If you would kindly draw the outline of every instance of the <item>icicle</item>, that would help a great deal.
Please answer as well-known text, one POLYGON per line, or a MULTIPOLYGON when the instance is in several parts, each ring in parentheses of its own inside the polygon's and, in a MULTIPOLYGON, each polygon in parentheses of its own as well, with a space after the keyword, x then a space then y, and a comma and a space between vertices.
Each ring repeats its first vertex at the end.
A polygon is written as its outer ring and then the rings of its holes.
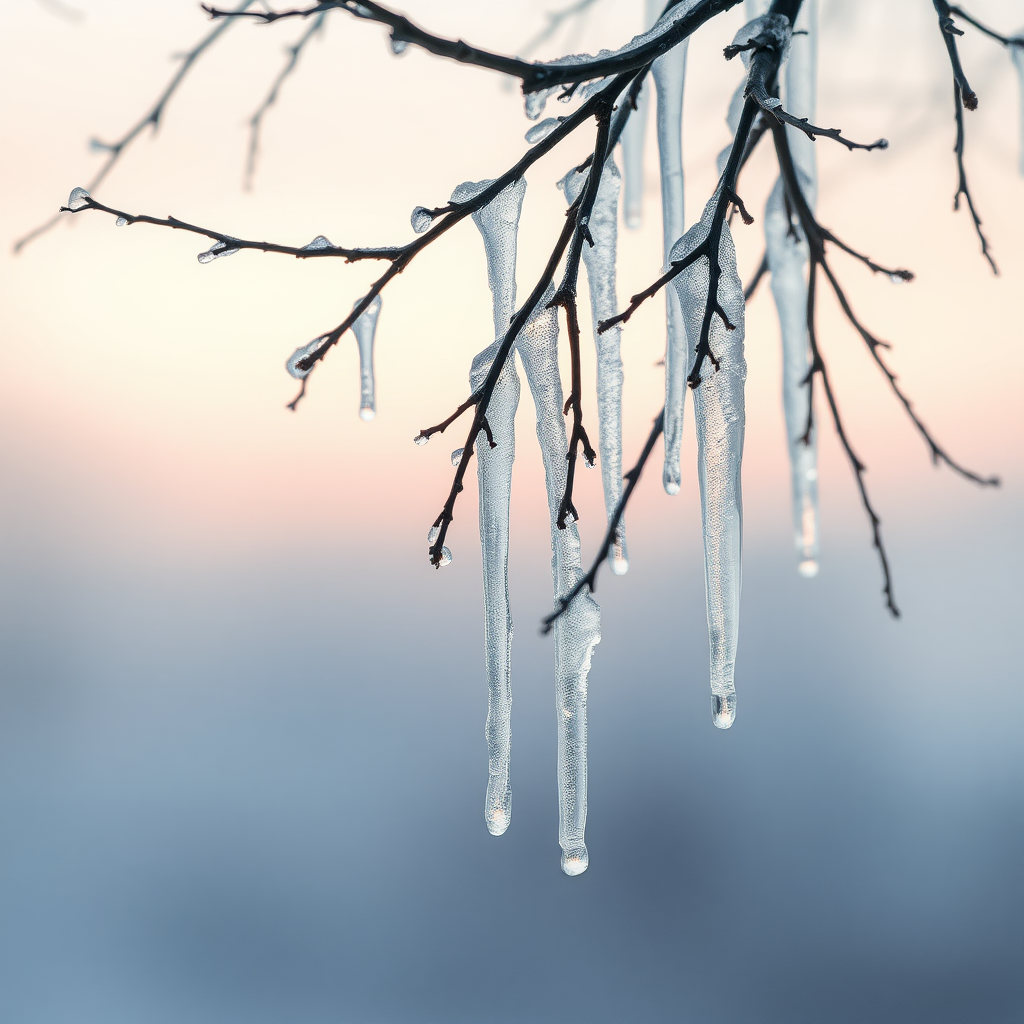
POLYGON ((643 162, 647 120, 648 90, 642 89, 637 101, 637 108, 633 111, 622 132, 620 142, 622 152, 624 188, 623 207, 624 224, 631 229, 638 229, 642 224, 642 217, 644 178, 643 162))
MULTIPOLYGON (((809 255, 806 242, 796 225, 791 225, 781 177, 770 195, 765 214, 766 251, 771 275, 771 288, 779 317, 783 360, 783 399, 791 473, 794 537, 800 575, 811 578, 818 573, 819 543, 816 433, 812 431, 807 444, 803 440, 808 424, 810 389, 806 381, 811 364, 806 320, 807 286, 805 275, 809 255)), ((803 6, 796 26, 808 34, 793 36, 785 80, 787 109, 796 116, 814 119, 816 96, 817 1, 809 0, 803 6)), ((816 157, 814 143, 800 131, 788 130, 789 142, 807 202, 813 210, 816 198, 816 157)))
MULTIPOLYGON (((702 381, 694 391, 696 428, 704 542, 713 719, 718 728, 729 728, 735 716, 734 672, 738 634, 738 616, 741 579, 742 516, 741 465, 744 431, 744 302, 731 232, 727 223, 722 228, 718 259, 722 273, 718 286, 718 300, 735 330, 728 331, 717 313, 712 317, 709 341, 712 352, 719 361, 718 371, 707 358, 701 369, 702 381)), ((699 338, 709 291, 709 268, 707 259, 700 259, 674 280, 689 337, 699 338)), ((716 191, 700 219, 671 250, 671 260, 680 260, 708 236, 718 196, 716 191)))
MULTIPOLYGON (((1012 43, 1009 48, 1011 58, 1016 68, 1019 82, 1020 126, 1020 147, 1019 167, 1021 175, 1024 175, 1024 43, 1012 43)), ((1013 38, 1024 40, 1024 27, 1022 27, 1013 38)))
MULTIPOLYGON (((622 493, 622 398, 623 374, 620 350, 620 328, 616 326, 602 333, 597 333, 596 324, 618 313, 616 277, 617 210, 621 182, 619 170, 611 158, 606 161, 589 224, 595 246, 583 245, 583 260, 588 278, 597 360, 597 393, 600 461, 607 518, 611 519, 622 493)), ((629 568, 624 519, 620 523, 617 540, 609 552, 609 566, 615 575, 624 575, 629 568)), ((559 183, 571 205, 585 189, 589 174, 573 170, 559 183)))
MULTIPOLYGON (((556 702, 558 730, 559 837, 562 871, 573 876, 586 870, 589 861, 584 836, 587 805, 587 679, 594 647, 600 640, 600 610, 591 595, 585 590, 554 623, 556 702)), ((544 462, 552 543, 552 571, 555 596, 567 593, 582 577, 579 533, 574 523, 560 530, 556 523, 567 475, 567 441, 563 411, 563 396, 557 358, 558 325, 557 310, 545 308, 553 295, 552 287, 538 305, 539 312, 524 328, 516 344, 536 407, 538 437, 544 462)))
MULTIPOLYGON (((511 731, 511 646, 513 634, 508 587, 509 509, 515 448, 514 421, 520 394, 520 382, 511 353, 499 376, 486 413, 495 445, 492 449, 482 431, 476 441, 480 531, 483 563, 485 661, 488 683, 488 711, 485 731, 488 750, 488 782, 485 800, 485 823, 492 835, 500 835, 509 827, 511 812, 510 753, 511 731)), ((525 179, 518 179, 472 217, 484 239, 492 299, 495 341, 473 359, 469 385, 474 391, 483 383, 510 323, 515 306, 517 238, 518 224, 526 189, 525 179)), ((452 195, 452 202, 466 202, 489 185, 491 181, 461 184, 452 195)))
MULTIPOLYGON (((684 181, 682 159, 682 108, 688 44, 686 40, 655 61, 652 71, 657 92, 657 129, 661 184, 664 254, 667 264, 669 252, 684 231, 684 181)), ((681 485, 680 462, 686 382, 687 341, 684 323, 675 289, 666 289, 666 309, 667 335, 665 361, 666 395, 664 429, 664 447, 663 486, 668 494, 678 494, 681 485)))
POLYGON ((376 408, 375 399, 374 350, 375 333, 381 307, 381 297, 378 293, 363 313, 353 323, 352 330, 357 342, 360 362, 360 404, 359 415, 365 421, 371 421, 375 416, 376 408))

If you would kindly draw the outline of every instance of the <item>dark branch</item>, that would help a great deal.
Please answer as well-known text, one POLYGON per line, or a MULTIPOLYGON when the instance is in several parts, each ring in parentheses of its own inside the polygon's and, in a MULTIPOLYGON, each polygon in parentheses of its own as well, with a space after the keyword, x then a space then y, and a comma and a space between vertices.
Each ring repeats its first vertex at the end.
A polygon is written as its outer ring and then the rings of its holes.
POLYGON ((769 272, 769 264, 766 252, 760 261, 756 270, 744 290, 744 301, 748 303, 756 290, 762 279, 769 272))
POLYGON ((983 34, 997 41, 1008 48, 1014 46, 1024 47, 1024 36, 1007 37, 982 24, 958 5, 951 5, 948 10, 954 15, 961 18, 983 34))

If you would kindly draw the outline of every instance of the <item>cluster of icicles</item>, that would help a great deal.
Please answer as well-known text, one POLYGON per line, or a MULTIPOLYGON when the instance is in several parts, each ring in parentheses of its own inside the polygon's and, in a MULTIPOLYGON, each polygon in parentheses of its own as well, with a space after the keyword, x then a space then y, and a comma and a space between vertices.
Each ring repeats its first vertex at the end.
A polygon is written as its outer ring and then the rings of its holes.
MULTIPOLYGON (((559 530, 556 521, 567 472, 567 440, 558 363, 558 310, 547 308, 548 294, 515 342, 486 410, 496 447, 478 445, 479 523, 483 557, 488 767, 484 820, 491 834, 501 835, 510 825, 511 651, 513 628, 508 589, 509 507, 515 446, 514 421, 521 391, 516 353, 534 401, 549 504, 554 596, 566 594, 582 577, 579 534, 573 522, 559 530)), ((744 433, 744 300, 731 233, 725 224, 718 256, 723 271, 717 298, 735 329, 729 332, 716 316, 709 341, 720 365, 693 391, 703 528, 713 722, 720 730, 732 726, 736 707, 734 675, 738 634, 742 528, 741 463, 744 433)), ((784 353, 784 398, 792 468, 796 548, 802 574, 815 575, 818 555, 816 450, 802 440, 807 418, 806 244, 789 227, 780 181, 772 193, 765 219, 772 284, 781 322, 784 353)), ((589 865, 584 836, 587 804, 587 679, 594 647, 600 642, 600 611, 585 589, 554 623, 555 687, 558 745, 559 840, 563 872, 576 876, 589 865)), ((684 232, 681 126, 686 47, 685 42, 654 62, 666 264, 680 259, 706 240, 717 200, 715 194, 698 223, 684 232)), ((667 291, 666 389, 664 487, 672 495, 681 488, 680 455, 684 402, 710 283, 706 259, 676 277, 667 291)), ((469 383, 474 391, 486 377, 514 312, 517 229, 527 182, 519 179, 473 216, 483 240, 492 295, 495 340, 473 360, 469 383)), ((606 160, 589 225, 594 244, 583 249, 594 325, 619 310, 616 292, 616 241, 621 178, 613 158, 606 160)), ((611 518, 622 495, 621 404, 623 381, 619 329, 596 333, 599 448, 607 516, 611 518)), ((809 3, 805 16, 807 34, 795 37, 786 71, 787 107, 799 116, 813 117, 816 31, 815 4, 809 3)), ((637 154, 643 143, 643 103, 623 137, 625 222, 639 224, 642 166, 637 154)), ((814 196, 814 152, 806 137, 794 132, 794 152, 809 195, 814 196)), ((608 557, 611 570, 619 576, 629 569, 624 522, 608 557)), ((570 205, 583 193, 589 173, 572 170, 558 183, 570 205)), ((459 186, 451 201, 467 202, 491 183, 486 181, 459 186)), ((553 118, 531 128, 526 140, 536 143, 558 124, 553 118)), ((742 85, 730 113, 737 118, 742 99, 742 85)), ((543 105, 534 102, 528 112, 538 117, 543 105)))

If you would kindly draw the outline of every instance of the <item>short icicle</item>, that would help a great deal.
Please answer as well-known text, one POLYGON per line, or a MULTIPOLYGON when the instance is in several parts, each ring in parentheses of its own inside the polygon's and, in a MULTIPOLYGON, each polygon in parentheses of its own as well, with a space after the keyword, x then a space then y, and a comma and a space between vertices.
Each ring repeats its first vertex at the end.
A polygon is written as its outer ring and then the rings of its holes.
MULTIPOLYGON (((807 244, 797 224, 792 224, 780 177, 771 193, 765 212, 766 253, 771 274, 771 287, 780 323, 783 363, 783 400, 791 473, 793 527, 799 574, 805 577, 816 576, 819 566, 819 514, 816 430, 807 433, 811 393, 807 377, 811 367, 807 322, 807 244)), ((785 76, 786 109, 798 117, 815 118, 816 95, 817 0, 808 0, 802 6, 796 27, 806 33, 793 35, 785 76)), ((808 204, 813 210, 816 198, 816 155, 814 142, 796 128, 786 129, 794 160, 808 204)))
MULTIPOLYGON (((713 722, 720 729, 732 726, 736 705, 734 675, 738 636, 738 618, 741 581, 742 518, 741 465, 744 434, 744 388, 746 369, 744 354, 744 308, 743 289, 737 272, 735 248, 728 223, 723 223, 717 258, 722 271, 718 286, 718 300, 735 330, 728 330, 717 313, 712 316, 709 340, 711 351, 720 362, 717 371, 707 358, 701 369, 701 382, 694 391, 699 478, 705 554, 705 569, 713 722)), ((709 268, 707 259, 699 259, 672 282, 678 293, 689 337, 699 338, 709 291, 709 268)), ((707 238, 719 196, 716 191, 700 219, 673 248, 671 260, 680 260, 707 238)))
MULTIPOLYGON (((597 358, 597 396, 599 435, 598 445, 607 518, 612 518, 622 494, 622 404, 623 372, 620 348, 621 332, 617 325, 599 334, 595 327, 600 321, 613 317, 618 311, 616 279, 617 218, 621 179, 616 163, 610 158, 606 161, 594 206, 589 219, 589 229, 595 244, 583 246, 583 259, 588 279, 597 358)), ((609 551, 608 562, 613 574, 622 575, 629 569, 624 517, 620 522, 616 539, 609 551)), ((572 170, 560 182, 569 204, 575 202, 585 189, 589 174, 572 170)))
MULTIPOLYGON (((657 96, 657 131, 661 184, 664 253, 667 264, 670 251, 684 232, 684 178, 682 158, 682 116, 688 40, 684 41, 655 61, 652 70, 657 96)), ((681 484, 680 457, 682 439, 688 351, 685 325, 675 289, 666 289, 666 310, 667 332, 665 359, 666 400, 665 405, 663 487, 668 494, 678 494, 681 484)))
MULTIPOLYGON (((485 731, 488 753, 488 781, 485 799, 485 824, 492 835, 502 835, 510 825, 512 794, 510 776, 511 712, 511 648, 513 633, 508 587, 509 515, 512 473, 515 454, 514 421, 520 394, 520 380, 511 354, 501 372, 486 411, 495 446, 491 448, 483 431, 478 435, 476 446, 479 495, 479 520, 483 566, 485 662, 488 685, 488 708, 485 731)), ((473 359, 469 385, 474 392, 484 381, 506 332, 515 307, 517 239, 518 224, 526 188, 524 178, 507 187, 485 207, 471 215, 483 237, 492 296, 495 341, 473 359)), ((490 181, 460 185, 452 195, 452 201, 465 201, 477 195, 490 181)))
POLYGON ((382 302, 379 293, 352 325, 352 330, 356 338, 359 353, 360 371, 360 402, 359 415, 366 422, 373 420, 376 413, 374 359, 374 346, 375 334, 382 302))
MULTIPOLYGON (((584 590, 554 623, 556 708, 558 721, 557 769, 559 800, 559 838, 562 870, 569 875, 581 874, 589 866, 585 839, 587 803, 587 680, 594 647, 600 640, 600 610, 590 593, 584 590)), ((544 462, 552 545, 552 570, 555 598, 568 592, 582 577, 580 542, 577 527, 571 520, 561 531, 556 524, 567 475, 567 440, 563 411, 563 395, 557 360, 558 327, 557 310, 546 308, 554 293, 551 287, 538 306, 539 311, 524 328, 516 343, 536 408, 538 437, 544 462)))
MULTIPOLYGON (((1015 66, 1018 75, 1019 97, 1020 140, 1019 167, 1020 173, 1024 177, 1024 43, 1014 42, 1009 47, 1010 57, 1015 66)), ((1024 40, 1024 26, 1012 37, 1017 40, 1024 40)))

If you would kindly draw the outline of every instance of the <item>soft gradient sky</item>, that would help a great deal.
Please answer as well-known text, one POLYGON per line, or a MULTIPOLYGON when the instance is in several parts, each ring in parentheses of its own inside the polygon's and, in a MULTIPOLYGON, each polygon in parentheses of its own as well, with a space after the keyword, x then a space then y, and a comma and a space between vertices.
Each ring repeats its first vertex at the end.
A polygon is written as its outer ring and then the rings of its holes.
MULTIPOLYGON (((1006 482, 985 492, 935 469, 848 325, 826 303, 820 329, 844 411, 883 518, 904 620, 885 617, 867 527, 830 426, 822 426, 823 571, 814 582, 798 579, 791 550, 777 333, 767 289, 748 309, 747 539, 737 727, 723 735, 710 726, 696 481, 669 500, 652 472, 630 513, 630 575, 600 582, 604 636, 591 674, 591 870, 573 881, 558 872, 549 642, 534 627, 550 604, 545 503, 528 399, 522 400, 511 579, 515 623, 514 826, 495 841, 480 821, 486 765, 475 494, 464 494, 444 573, 427 566, 424 536, 446 493, 458 433, 417 449, 410 438, 464 398, 469 361, 492 329, 481 245, 469 224, 449 234, 386 291, 378 336, 378 418, 360 421, 355 349, 343 343, 316 374, 298 415, 282 408, 295 390, 282 365, 293 349, 336 323, 365 288, 373 269, 247 253, 199 266, 200 239, 84 214, 14 256, 2 247, 0 785, 0 1016, 14 1024, 240 1022, 543 1021, 1017 1022, 1024 1011, 1020 621, 1024 236, 1024 182, 1017 176, 1019 103, 1006 53, 970 32, 960 45, 982 106, 968 117, 968 172, 1002 276, 987 271, 965 212, 950 212, 955 173, 948 65, 927 0, 824 2, 819 120, 858 138, 889 137, 890 150, 865 155, 820 142, 821 220, 851 244, 919 276, 901 288, 833 257, 863 320, 896 347, 889 358, 926 422, 961 460, 1006 482)), ((412 207, 440 205, 459 182, 496 176, 523 151, 521 99, 495 76, 412 52, 393 58, 379 29, 335 13, 268 117, 255 189, 242 191, 246 125, 301 25, 237 26, 194 68, 155 137, 142 136, 96 195, 108 204, 300 245, 321 232, 340 245, 402 243, 412 207)), ((11 242, 49 215, 97 166, 88 137, 115 138, 139 118, 207 23, 191 1, 80 0, 81 21, 59 18, 48 4, 1 1, 0 237, 11 242)), ((686 106, 687 211, 692 220, 711 193, 726 101, 740 70, 719 55, 743 19, 735 10, 694 37, 686 106)), ((416 0, 404 8, 431 29, 512 53, 542 24, 548 1, 416 0)), ((661 305, 652 302, 625 330, 627 463, 660 405, 661 305)), ((519 252, 522 291, 545 259, 565 203, 553 184, 587 149, 583 134, 532 171, 519 252)), ((645 180, 646 226, 621 238, 620 297, 648 284, 660 266, 659 188, 653 158, 645 180)), ((641 4, 600 0, 573 48, 617 46, 639 27, 641 4)), ((602 515, 598 473, 582 478, 584 550, 596 545, 602 515)), ((740 182, 747 205, 758 216, 773 179, 765 151, 740 182)), ((1006 31, 1024 23, 1024 2, 979 0, 970 9, 1006 31)), ((760 225, 736 229, 742 273, 761 258, 760 225)))

